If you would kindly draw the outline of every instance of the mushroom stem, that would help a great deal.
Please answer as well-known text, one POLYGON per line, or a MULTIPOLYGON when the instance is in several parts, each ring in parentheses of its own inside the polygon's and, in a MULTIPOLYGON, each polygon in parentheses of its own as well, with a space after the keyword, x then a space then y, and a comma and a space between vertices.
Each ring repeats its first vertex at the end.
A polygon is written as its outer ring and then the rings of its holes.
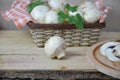
POLYGON ((65 55, 65 50, 63 49, 61 49, 57 56, 58 59, 60 59, 64 57, 65 55))

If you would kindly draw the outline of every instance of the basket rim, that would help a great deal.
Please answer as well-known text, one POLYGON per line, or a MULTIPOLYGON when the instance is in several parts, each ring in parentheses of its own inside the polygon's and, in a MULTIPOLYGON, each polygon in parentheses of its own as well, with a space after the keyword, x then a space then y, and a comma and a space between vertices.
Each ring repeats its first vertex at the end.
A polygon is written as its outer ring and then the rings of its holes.
MULTIPOLYGON (((77 29, 77 27, 73 24, 43 24, 35 23, 31 21, 30 20, 27 24, 27 26, 31 29, 53 29, 57 30, 62 29, 77 29)), ((99 28, 100 29, 105 28, 106 24, 106 22, 101 23, 97 22, 95 23, 84 23, 84 27, 85 29, 88 28, 86 29, 93 28, 99 28)))

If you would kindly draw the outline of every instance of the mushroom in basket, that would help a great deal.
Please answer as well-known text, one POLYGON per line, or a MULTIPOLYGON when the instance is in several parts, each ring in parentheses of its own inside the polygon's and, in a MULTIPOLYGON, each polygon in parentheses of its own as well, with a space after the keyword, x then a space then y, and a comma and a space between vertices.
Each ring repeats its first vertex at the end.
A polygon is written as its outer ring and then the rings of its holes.
POLYGON ((85 21, 89 23, 93 23, 99 20, 99 19, 101 15, 102 14, 96 6, 94 6, 94 4, 90 2, 85 2, 79 6, 81 9, 84 15, 83 16, 85 21))
POLYGON ((48 4, 53 10, 58 11, 64 11, 64 7, 67 3, 67 1, 65 0, 48 0, 48 4))
POLYGON ((35 21, 36 19, 37 23, 45 23, 45 16, 48 11, 49 11, 49 7, 48 7, 45 5, 40 5, 38 6, 37 6, 34 8, 33 9, 31 12, 31 15, 34 19, 35 21))

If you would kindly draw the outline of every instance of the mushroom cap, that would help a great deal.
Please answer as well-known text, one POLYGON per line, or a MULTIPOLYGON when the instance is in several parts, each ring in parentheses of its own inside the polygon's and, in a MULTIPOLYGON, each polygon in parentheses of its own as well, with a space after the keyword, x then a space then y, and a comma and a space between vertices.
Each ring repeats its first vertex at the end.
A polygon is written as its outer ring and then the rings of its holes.
POLYGON ((49 57, 54 58, 56 55, 56 51, 60 48, 62 47, 63 49, 65 47, 63 38, 62 38, 58 36, 54 36, 49 39, 48 40, 45 44, 45 48, 44 48, 46 53, 49 57))
POLYGON ((94 8, 96 8, 93 3, 92 3, 88 1, 86 2, 85 2, 78 7, 81 8, 82 11, 84 12, 94 8))
POLYGON ((58 16, 56 11, 51 10, 47 12, 45 20, 46 23, 58 23, 58 16))
POLYGON ((67 3, 66 0, 48 0, 48 3, 50 7, 54 10, 58 11, 62 10, 63 12, 65 4, 67 3))
POLYGON ((46 14, 49 10, 49 7, 44 5, 38 5, 40 6, 36 6, 35 9, 34 7, 31 13, 31 15, 33 18, 35 20, 39 23, 45 23, 45 18, 46 14))
POLYGON ((86 2, 82 4, 78 7, 82 9, 80 10, 82 10, 84 15, 82 16, 84 16, 84 20, 89 23, 93 23, 99 20, 99 19, 101 15, 102 14, 99 10, 93 3, 89 2, 86 2))
POLYGON ((95 8, 94 8, 92 9, 91 9, 87 11, 85 11, 84 18, 85 21, 89 23, 93 23, 99 20, 100 16, 101 16, 101 12, 95 8))

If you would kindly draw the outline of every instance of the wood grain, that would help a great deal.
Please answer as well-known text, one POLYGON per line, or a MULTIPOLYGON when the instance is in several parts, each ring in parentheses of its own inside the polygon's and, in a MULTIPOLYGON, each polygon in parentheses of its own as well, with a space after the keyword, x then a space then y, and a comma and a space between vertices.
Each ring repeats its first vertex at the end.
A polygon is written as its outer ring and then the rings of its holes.
MULTIPOLYGON (((37 48, 37 47, 34 43, 32 38, 29 32, 19 31, 0 31, 0 70, 72 70, 89 71, 96 71, 95 66, 92 65, 87 58, 87 52, 90 47, 76 47, 67 48, 66 52, 67 54, 67 55, 63 60, 59 60, 49 59, 46 55, 43 48, 37 48)), ((100 40, 101 41, 109 39, 116 39, 120 38, 120 33, 114 32, 102 32, 100 40), (110 34, 110 36, 107 35, 110 34)))

